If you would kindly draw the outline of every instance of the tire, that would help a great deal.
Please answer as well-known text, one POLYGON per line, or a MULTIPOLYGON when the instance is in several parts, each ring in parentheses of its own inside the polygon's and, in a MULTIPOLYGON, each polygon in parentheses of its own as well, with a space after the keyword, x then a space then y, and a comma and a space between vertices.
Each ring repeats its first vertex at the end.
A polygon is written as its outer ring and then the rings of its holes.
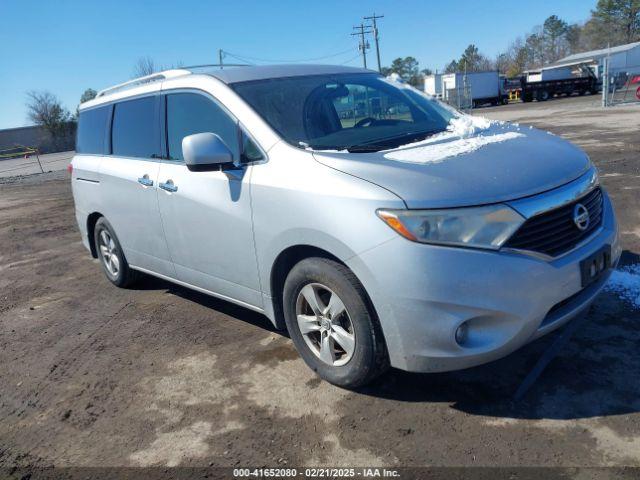
POLYGON ((286 325, 293 343, 306 364, 322 378, 335 385, 350 389, 364 386, 383 373, 389 366, 388 356, 380 327, 369 303, 365 290, 353 273, 343 265, 328 259, 315 257, 303 260, 295 265, 288 275, 283 290, 283 302, 286 325), (339 315, 331 315, 331 308, 339 315))
POLYGON ((139 273, 131 269, 128 264, 116 235, 112 227, 103 216, 96 223, 94 230, 94 243, 98 258, 105 274, 109 281, 118 287, 125 288, 131 286, 139 277, 139 273))
POLYGON ((544 90, 537 92, 537 100, 540 101, 545 101, 549 99, 550 97, 550 95, 548 91, 544 90))

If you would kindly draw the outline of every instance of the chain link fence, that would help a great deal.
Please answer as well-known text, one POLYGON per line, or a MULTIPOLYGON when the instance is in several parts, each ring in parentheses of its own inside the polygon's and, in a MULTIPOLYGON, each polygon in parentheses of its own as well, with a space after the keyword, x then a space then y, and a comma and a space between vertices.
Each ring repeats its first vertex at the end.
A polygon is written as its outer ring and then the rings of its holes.
POLYGON ((610 93, 608 97, 608 101, 609 105, 614 105, 630 103, 640 103, 640 71, 634 72, 617 72, 611 76, 610 89, 610 93))
POLYGON ((464 111, 468 111, 472 109, 473 103, 470 86, 467 82, 463 82, 463 85, 450 89, 445 89, 444 92, 443 99, 446 103, 459 110, 464 111))

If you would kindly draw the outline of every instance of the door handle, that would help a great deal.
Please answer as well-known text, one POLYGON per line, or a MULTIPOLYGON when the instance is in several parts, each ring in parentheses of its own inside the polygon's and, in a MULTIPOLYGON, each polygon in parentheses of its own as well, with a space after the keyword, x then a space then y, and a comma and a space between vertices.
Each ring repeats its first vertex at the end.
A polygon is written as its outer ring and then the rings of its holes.
POLYGON ((164 190, 170 192, 177 192, 178 188, 173 182, 171 179, 170 179, 163 183, 159 183, 159 187, 164 190))
POLYGON ((144 186, 148 187, 153 186, 154 182, 150 179, 148 174, 144 174, 143 177, 138 178, 137 182, 144 186))

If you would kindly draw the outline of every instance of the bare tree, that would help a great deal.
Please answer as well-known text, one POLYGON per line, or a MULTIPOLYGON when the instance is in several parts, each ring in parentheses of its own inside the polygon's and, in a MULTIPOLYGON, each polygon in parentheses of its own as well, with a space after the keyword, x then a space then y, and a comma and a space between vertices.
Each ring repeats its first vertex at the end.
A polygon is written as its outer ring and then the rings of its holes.
POLYGON ((134 66, 133 73, 133 78, 143 77, 157 72, 158 70, 153 59, 149 56, 139 57, 134 66))
POLYGON ((54 140, 67 134, 71 117, 70 112, 64 107, 56 96, 50 92, 46 91, 29 91, 27 94, 27 105, 28 117, 34 124, 39 125, 49 132, 54 140))
POLYGON ((133 78, 137 78, 150 75, 161 71, 173 69, 178 69, 184 67, 184 62, 180 60, 170 65, 159 65, 149 56, 139 57, 134 66, 133 73, 133 78))

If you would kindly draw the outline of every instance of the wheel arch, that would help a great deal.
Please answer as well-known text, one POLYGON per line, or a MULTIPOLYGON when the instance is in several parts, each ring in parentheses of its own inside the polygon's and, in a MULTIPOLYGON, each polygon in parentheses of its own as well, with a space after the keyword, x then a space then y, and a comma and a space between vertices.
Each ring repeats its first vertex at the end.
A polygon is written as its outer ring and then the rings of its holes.
POLYGON ((103 215, 99 212, 93 212, 88 215, 86 224, 87 228, 87 238, 91 254, 93 258, 98 258, 95 242, 93 240, 93 233, 97 222, 103 215))
MULTIPOLYGON (((350 270, 358 280, 362 284, 356 273, 343 261, 338 257, 329 251, 319 247, 307 244, 296 244, 288 247, 281 251, 276 258, 273 263, 270 274, 270 289, 274 320, 276 328, 286 330, 286 324, 284 319, 283 300, 283 294, 284 284, 288 274, 295 265, 304 259, 313 257, 326 258, 342 265, 350 270)), ((379 322, 376 310, 363 284, 363 289, 366 296, 365 300, 376 322, 379 322)))

